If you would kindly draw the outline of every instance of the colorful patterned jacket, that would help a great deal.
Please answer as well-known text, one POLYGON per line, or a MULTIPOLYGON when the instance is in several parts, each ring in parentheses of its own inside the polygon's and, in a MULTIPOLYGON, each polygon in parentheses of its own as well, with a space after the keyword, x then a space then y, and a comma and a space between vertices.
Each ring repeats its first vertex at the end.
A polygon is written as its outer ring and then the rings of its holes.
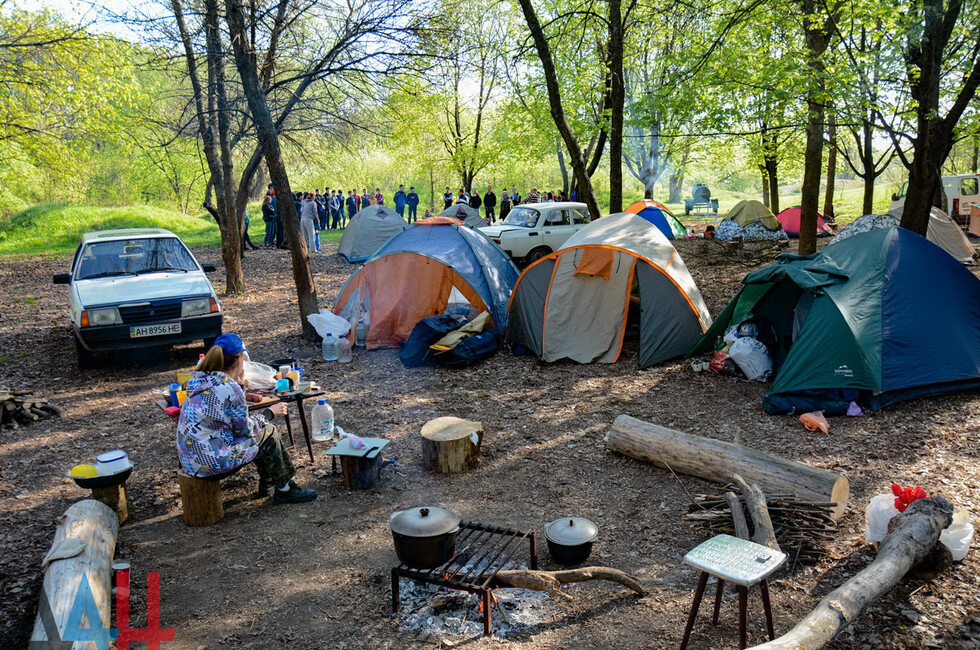
POLYGON ((187 397, 182 406, 176 434, 176 443, 181 465, 188 474, 201 477, 212 476, 226 472, 251 462, 259 451, 255 436, 268 422, 263 415, 250 416, 241 386, 224 373, 195 371, 187 384, 187 397))

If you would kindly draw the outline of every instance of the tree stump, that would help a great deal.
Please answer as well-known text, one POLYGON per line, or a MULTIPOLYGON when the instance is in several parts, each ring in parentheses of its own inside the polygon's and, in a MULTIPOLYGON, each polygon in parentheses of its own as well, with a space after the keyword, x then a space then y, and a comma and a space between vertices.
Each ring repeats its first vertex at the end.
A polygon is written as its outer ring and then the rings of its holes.
POLYGON ((481 423, 454 417, 441 417, 428 421, 421 429, 422 454, 424 468, 441 473, 456 473, 475 468, 479 462, 483 431, 481 423))
POLYGON ((126 522, 130 517, 125 483, 103 487, 97 487, 92 489, 92 495, 94 499, 112 508, 116 515, 120 525, 126 522))
POLYGON ((216 480, 209 480, 193 477, 187 474, 182 470, 178 470, 178 479, 182 504, 183 516, 187 525, 192 526, 206 526, 211 525, 223 517, 222 495, 220 482, 216 480))

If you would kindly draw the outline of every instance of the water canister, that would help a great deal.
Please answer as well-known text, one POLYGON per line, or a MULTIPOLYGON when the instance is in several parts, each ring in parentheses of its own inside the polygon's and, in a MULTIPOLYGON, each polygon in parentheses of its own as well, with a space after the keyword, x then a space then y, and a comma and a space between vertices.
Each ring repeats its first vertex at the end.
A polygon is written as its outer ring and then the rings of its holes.
POLYGON ((319 398, 317 403, 313 408, 311 414, 313 429, 311 436, 313 440, 320 441, 329 441, 333 439, 334 433, 334 413, 332 408, 327 402, 325 398, 319 398))
POLYGON ((352 347, 350 342, 345 335, 341 335, 337 342, 337 361, 340 363, 347 363, 351 362, 353 358, 352 351, 352 347))
POLYGON ((323 338, 322 349, 322 356, 324 361, 333 361, 337 360, 337 349, 336 340, 330 332, 323 338))
POLYGON ((366 339, 368 332, 368 326, 363 317, 361 317, 358 322, 355 328, 355 344, 359 347, 364 347, 366 343, 366 339))

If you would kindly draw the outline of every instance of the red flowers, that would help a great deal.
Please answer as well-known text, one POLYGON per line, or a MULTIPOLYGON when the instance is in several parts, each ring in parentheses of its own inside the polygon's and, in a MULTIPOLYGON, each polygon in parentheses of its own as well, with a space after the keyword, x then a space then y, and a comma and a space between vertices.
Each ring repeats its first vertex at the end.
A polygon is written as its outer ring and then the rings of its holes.
POLYGON ((891 487, 893 493, 896 497, 894 504, 896 508, 899 512, 904 512, 911 503, 919 499, 928 497, 922 487, 918 486, 913 488, 909 487, 903 489, 898 483, 893 483, 891 487))

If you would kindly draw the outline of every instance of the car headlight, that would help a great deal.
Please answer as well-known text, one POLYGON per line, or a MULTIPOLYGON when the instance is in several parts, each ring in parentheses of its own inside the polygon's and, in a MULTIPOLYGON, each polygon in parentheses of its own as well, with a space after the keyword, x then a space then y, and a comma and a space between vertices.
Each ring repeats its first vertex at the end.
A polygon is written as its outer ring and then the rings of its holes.
POLYGON ((182 301, 181 317, 194 316, 208 313, 211 311, 209 298, 198 298, 194 299, 186 299, 182 301))
POLYGON ((117 324, 121 324, 122 320, 117 308, 104 308, 100 309, 87 310, 89 326, 103 326, 117 324))

